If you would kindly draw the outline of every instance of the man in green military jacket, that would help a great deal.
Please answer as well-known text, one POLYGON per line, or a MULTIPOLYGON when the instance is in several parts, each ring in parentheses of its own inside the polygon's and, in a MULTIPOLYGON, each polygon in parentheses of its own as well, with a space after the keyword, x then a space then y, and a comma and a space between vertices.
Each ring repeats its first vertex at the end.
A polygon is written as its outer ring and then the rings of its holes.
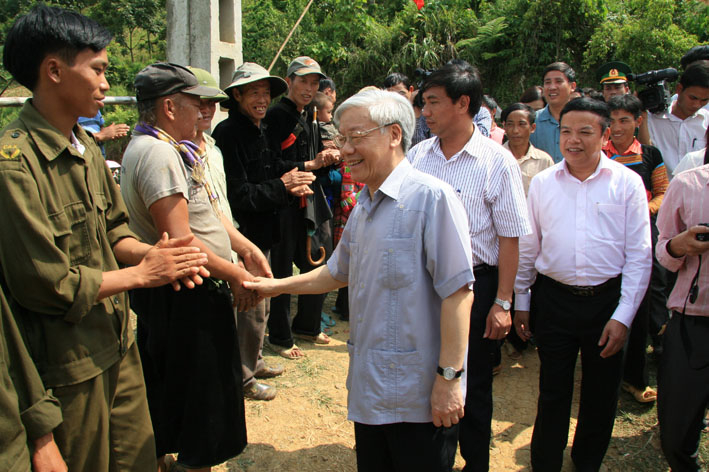
POLYGON ((0 283, 6 291, 21 334, 43 383, 61 403, 63 423, 54 430, 54 437, 70 471, 157 470, 155 449, 138 351, 133 342, 126 290, 172 283, 178 290, 180 278, 188 288, 201 281, 207 257, 197 248, 185 246, 192 236, 168 240, 166 233, 154 247, 140 242, 128 228, 128 213, 95 141, 77 123, 78 116, 94 116, 101 107, 109 86, 104 75, 108 62, 106 48, 112 37, 108 31, 92 20, 73 12, 39 5, 17 21, 6 36, 2 61, 15 80, 32 91, 34 97, 26 103, 17 120, 0 132, 0 214, 4 215, 0 238, 0 283))

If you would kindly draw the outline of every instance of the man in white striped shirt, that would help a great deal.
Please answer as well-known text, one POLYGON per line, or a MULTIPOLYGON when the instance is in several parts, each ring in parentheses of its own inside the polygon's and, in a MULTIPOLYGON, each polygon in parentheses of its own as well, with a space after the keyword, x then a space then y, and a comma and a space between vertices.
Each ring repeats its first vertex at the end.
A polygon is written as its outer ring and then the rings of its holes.
POLYGON ((477 70, 463 61, 447 64, 429 76, 421 88, 424 103, 423 114, 429 127, 436 136, 420 143, 408 152, 407 157, 417 169, 437 177, 453 186, 462 201, 468 215, 475 274, 475 298, 471 313, 469 341, 467 378, 468 388, 465 405, 465 415, 461 421, 460 434, 461 453, 466 461, 465 471, 487 471, 489 467, 489 445, 492 414, 492 369, 499 355, 497 342, 508 334, 511 324, 510 309, 518 261, 518 238, 531 232, 520 170, 513 156, 500 145, 481 134, 471 119, 479 110, 482 99, 482 85, 477 70))

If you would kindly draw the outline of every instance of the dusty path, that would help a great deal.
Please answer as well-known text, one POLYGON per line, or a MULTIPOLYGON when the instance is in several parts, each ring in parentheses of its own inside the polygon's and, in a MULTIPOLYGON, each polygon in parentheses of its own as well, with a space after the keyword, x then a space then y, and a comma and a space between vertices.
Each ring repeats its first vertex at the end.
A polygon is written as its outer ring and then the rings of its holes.
MULTIPOLYGON (((266 348, 264 354, 268 364, 284 364, 287 370, 284 375, 269 382, 280 390, 277 398, 270 402, 246 401, 249 446, 240 456, 215 469, 219 471, 321 471, 348 472, 356 470, 352 424, 346 418, 346 394, 345 381, 348 359, 346 346, 349 324, 338 320, 332 342, 329 346, 316 346, 307 342, 297 342, 308 356, 297 362, 283 359, 266 348)), ((527 350, 519 361, 512 361, 503 351, 503 371, 494 379, 494 397, 493 438, 491 450, 491 471, 529 471, 529 447, 536 408, 539 362, 535 351, 527 350)), ((669 470, 658 446, 655 408, 635 404, 628 395, 622 393, 613 439, 604 466, 610 471, 664 471, 669 470)), ((564 471, 573 471, 567 454, 564 471)), ((455 470, 462 468, 464 461, 458 455, 455 470)), ((705 434, 703 454, 709 453, 705 434)), ((328 296, 327 308, 334 304, 328 296)), ((574 416, 577 406, 578 396, 574 403, 574 416)), ((576 422, 572 419, 570 435, 576 422)))

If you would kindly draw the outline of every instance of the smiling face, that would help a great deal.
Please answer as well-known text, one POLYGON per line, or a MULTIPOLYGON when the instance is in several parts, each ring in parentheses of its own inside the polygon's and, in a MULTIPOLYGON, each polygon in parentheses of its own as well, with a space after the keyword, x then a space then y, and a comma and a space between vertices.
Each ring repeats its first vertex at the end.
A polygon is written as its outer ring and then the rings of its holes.
POLYGON ((560 126, 560 148, 563 156, 571 172, 595 169, 600 158, 600 153, 604 140, 610 131, 606 129, 605 133, 601 134, 601 116, 588 111, 570 111, 562 116, 560 126))
POLYGON ((270 86, 268 79, 265 79, 233 88, 233 97, 238 102, 241 113, 248 117, 255 126, 259 126, 261 121, 265 116, 269 105, 271 101, 270 86))
POLYGON ((55 61, 50 64, 49 71, 54 81, 58 83, 57 93, 61 98, 64 110, 74 116, 94 117, 102 106, 105 94, 109 89, 109 85, 105 77, 105 72, 108 65, 108 61, 106 49, 96 52, 90 49, 85 49, 76 55, 73 65, 69 65, 57 56, 49 56, 44 60, 55 61))
POLYGON ((379 130, 375 130, 364 136, 351 139, 354 132, 370 130, 379 126, 376 122, 371 120, 368 109, 361 107, 345 109, 340 118, 339 133, 348 138, 346 143, 340 150, 341 158, 350 169, 353 180, 367 184, 372 194, 377 190, 403 157, 403 150, 401 150, 401 131, 398 125, 385 126, 379 130))
POLYGON ((636 128, 639 127, 642 117, 635 118, 631 113, 625 110, 615 110, 611 112, 610 137, 615 147, 619 152, 623 152, 628 149, 633 142, 636 128))
POLYGON ((553 70, 548 72, 544 77, 543 84, 543 92, 547 102, 551 107, 560 109, 569 101, 571 93, 576 89, 576 82, 569 82, 564 73, 560 71, 553 70))
POLYGON ((216 110, 217 101, 210 99, 200 99, 200 111, 201 117, 197 124, 197 129, 200 131, 205 131, 209 129, 216 110))
POLYGON ((515 147, 528 145, 531 133, 535 130, 536 126, 534 123, 530 124, 528 113, 523 110, 515 110, 508 114, 503 126, 510 145, 515 147))
POLYGON ((289 87, 288 94, 288 98, 294 102, 298 110, 301 111, 306 106, 310 104, 319 88, 320 75, 314 73, 301 76, 296 75, 286 78, 289 87))

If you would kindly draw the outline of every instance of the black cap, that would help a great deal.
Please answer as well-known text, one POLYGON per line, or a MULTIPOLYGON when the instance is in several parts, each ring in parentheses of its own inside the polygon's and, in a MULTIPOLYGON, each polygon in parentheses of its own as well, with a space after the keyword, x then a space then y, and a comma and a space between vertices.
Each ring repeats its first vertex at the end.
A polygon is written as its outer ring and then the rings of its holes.
POLYGON ((155 63, 146 67, 137 74, 134 83, 136 90, 136 97, 138 101, 143 101, 157 98, 177 93, 185 93, 198 96, 212 96, 217 95, 220 91, 211 87, 202 86, 196 77, 190 70, 183 66, 171 63, 155 63))

